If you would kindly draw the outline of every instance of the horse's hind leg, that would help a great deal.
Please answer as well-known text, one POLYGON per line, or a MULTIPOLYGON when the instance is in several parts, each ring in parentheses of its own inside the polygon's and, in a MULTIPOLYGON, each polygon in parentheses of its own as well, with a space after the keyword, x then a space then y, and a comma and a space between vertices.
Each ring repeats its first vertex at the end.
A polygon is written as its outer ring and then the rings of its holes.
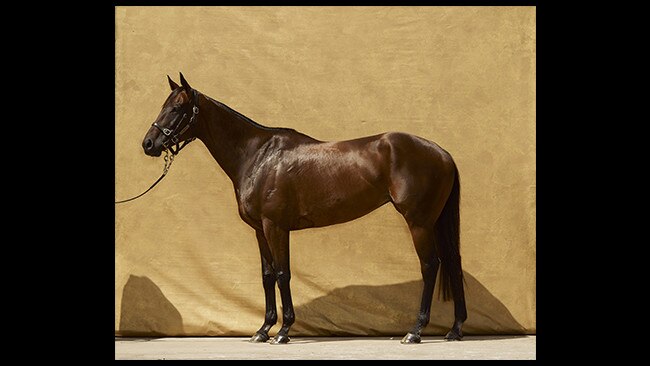
MULTIPOLYGON (((451 288, 454 304, 454 322, 451 329, 443 339, 450 341, 461 341, 463 336, 462 327, 464 322, 467 318, 467 314, 462 273, 462 269, 460 261, 460 253, 448 253, 448 258, 443 258, 443 271, 446 270, 450 275, 450 279, 449 284, 451 288), (458 273, 454 277, 453 273, 458 273), (444 267, 446 263, 446 269, 444 267)), ((450 235, 444 235, 445 228, 445 224, 450 224, 444 220, 437 223, 436 235, 438 243, 444 245, 445 242, 449 242, 450 235)))
POLYGON ((416 323, 410 331, 400 342, 406 344, 421 343, 420 331, 428 325, 430 318, 430 312, 434 288, 440 262, 435 250, 433 228, 425 227, 409 224, 409 228, 411 233, 420 262, 422 276, 424 282, 420 307, 416 323))

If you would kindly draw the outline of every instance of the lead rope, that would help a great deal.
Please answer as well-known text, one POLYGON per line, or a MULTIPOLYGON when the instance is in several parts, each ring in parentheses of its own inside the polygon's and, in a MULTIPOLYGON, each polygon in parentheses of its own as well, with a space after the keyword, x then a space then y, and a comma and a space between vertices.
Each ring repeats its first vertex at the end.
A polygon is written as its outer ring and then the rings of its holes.
POLYGON ((137 199, 145 194, 149 191, 155 186, 164 178, 172 164, 174 159, 174 155, 173 153, 170 157, 167 149, 165 149, 164 164, 163 172, 161 176, 145 191, 139 195, 128 199, 119 201, 115 201, 115 204, 122 203, 137 199))

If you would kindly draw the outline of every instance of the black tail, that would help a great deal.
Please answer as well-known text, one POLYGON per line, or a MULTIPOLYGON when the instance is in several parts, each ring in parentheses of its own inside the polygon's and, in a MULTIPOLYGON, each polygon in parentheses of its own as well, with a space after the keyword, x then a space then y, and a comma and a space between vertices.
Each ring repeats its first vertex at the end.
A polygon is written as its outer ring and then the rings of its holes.
POLYGON ((460 216, 459 212, 460 198, 460 183, 458 170, 456 166, 455 171, 456 175, 452 190, 443 209, 435 225, 436 239, 437 247, 441 262, 440 269, 440 285, 439 296, 442 296, 443 301, 449 301, 452 297, 456 300, 460 296, 464 296, 463 289, 463 273, 461 265, 460 246, 460 216))

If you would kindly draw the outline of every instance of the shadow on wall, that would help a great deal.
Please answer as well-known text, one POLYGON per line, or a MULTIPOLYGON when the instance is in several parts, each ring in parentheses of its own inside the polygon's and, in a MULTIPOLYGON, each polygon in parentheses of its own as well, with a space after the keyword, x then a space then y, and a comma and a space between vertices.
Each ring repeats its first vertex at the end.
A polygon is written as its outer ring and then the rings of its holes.
MULTIPOLYGON (((293 336, 403 336, 414 324, 419 308, 422 286, 421 279, 397 284, 374 286, 354 285, 336 289, 325 295, 295 308, 296 322, 290 331, 293 336)), ((182 318, 180 313, 164 295, 157 285, 145 276, 135 276, 131 275, 123 289, 120 320, 117 336, 135 337, 178 336, 184 335, 182 318)), ((526 330, 516 321, 506 307, 470 274, 464 272, 466 283, 465 289, 468 312, 468 318, 463 327, 464 335, 501 334, 526 334, 526 330)), ((422 333, 424 335, 445 335, 453 323, 453 302, 439 302, 436 289, 431 310, 430 323, 422 333)), ((281 315, 279 321, 270 333, 275 334, 281 323, 281 315)), ((261 320, 264 313, 260 313, 261 320)))
MULTIPOLYGON (((296 322, 292 328, 291 333, 296 336, 318 335, 329 336, 383 336, 390 335, 403 336, 414 325, 419 308, 423 283, 417 280, 398 284, 375 286, 360 286, 356 285, 340 288, 295 308, 296 322)), ((468 317, 463 328, 464 335, 495 334, 526 334, 526 330, 516 321, 506 307, 470 274, 464 272, 466 282, 465 289, 468 317)), ((443 335, 448 332, 453 322, 453 301, 444 302, 438 301, 437 292, 439 285, 437 283, 431 310, 430 324, 423 330, 422 335, 443 335)))
POLYGON ((147 277, 130 275, 130 276, 123 289, 119 330, 115 335, 122 336, 166 336, 183 335, 183 327, 181 314, 174 306, 164 295, 158 286, 147 277))

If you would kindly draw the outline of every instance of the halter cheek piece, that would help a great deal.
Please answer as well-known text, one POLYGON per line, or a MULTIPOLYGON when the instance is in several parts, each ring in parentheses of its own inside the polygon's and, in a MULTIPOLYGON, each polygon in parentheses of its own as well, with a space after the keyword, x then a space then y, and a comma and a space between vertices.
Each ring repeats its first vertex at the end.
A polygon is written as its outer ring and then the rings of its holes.
POLYGON ((174 123, 175 127, 174 130, 159 126, 155 121, 152 126, 156 127, 166 137, 163 142, 163 146, 165 150, 169 149, 173 155, 177 155, 184 147, 195 139, 195 137, 181 141, 179 141, 179 137, 196 122, 196 117, 199 113, 198 102, 198 95, 195 89, 193 92, 193 100, 194 104, 192 108, 192 116, 184 127, 178 131, 187 116, 185 112, 178 122, 174 123), (174 143, 176 148, 174 150, 174 143))

